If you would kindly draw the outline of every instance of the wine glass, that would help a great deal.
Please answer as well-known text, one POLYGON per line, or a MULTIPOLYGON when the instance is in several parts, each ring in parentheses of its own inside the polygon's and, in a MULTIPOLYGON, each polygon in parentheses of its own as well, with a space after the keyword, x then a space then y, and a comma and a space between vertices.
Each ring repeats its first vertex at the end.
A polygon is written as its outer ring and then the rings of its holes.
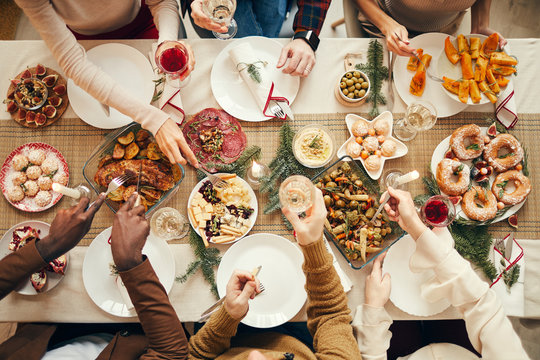
POLYGON ((421 208, 420 213, 421 218, 425 224, 435 227, 445 227, 452 223, 455 218, 456 214, 455 206, 446 195, 437 195, 429 198, 426 202, 421 208))
POLYGON ((236 35, 238 27, 236 21, 232 18, 236 9, 236 0, 204 0, 202 5, 204 13, 213 21, 220 24, 226 25, 229 30, 225 33, 220 33, 212 30, 213 35, 218 39, 223 40, 231 39, 236 35))
POLYGON ((190 226, 185 216, 175 209, 170 207, 165 207, 156 211, 151 218, 150 225, 152 232, 157 236, 165 240, 179 239, 184 237, 187 233, 190 226))
POLYGON ((279 191, 279 196, 281 207, 283 208, 287 207, 292 211, 300 214, 309 209, 312 205, 316 195, 315 191, 315 187, 311 181, 311 180, 304 176, 300 175, 293 175, 284 180, 281 185, 279 191))
POLYGON ((398 189, 405 189, 406 185, 407 184, 400 185, 396 185, 395 183, 398 178, 404 174, 402 171, 393 169, 388 171, 383 175, 384 183, 382 184, 387 190, 389 186, 398 189))
POLYGON ((394 133, 397 138, 403 141, 408 141, 414 139, 419 132, 431 129, 435 124, 437 120, 437 112, 435 107, 429 101, 420 100, 410 104, 407 108, 404 118, 396 121, 394 128, 394 133))
POLYGON ((181 81, 181 77, 188 71, 190 58, 189 53, 185 45, 178 41, 165 41, 160 43, 156 50, 155 57, 155 62, 160 71, 166 74, 166 80, 168 84, 174 87, 179 88, 185 87, 189 82, 191 75, 189 75, 181 81))

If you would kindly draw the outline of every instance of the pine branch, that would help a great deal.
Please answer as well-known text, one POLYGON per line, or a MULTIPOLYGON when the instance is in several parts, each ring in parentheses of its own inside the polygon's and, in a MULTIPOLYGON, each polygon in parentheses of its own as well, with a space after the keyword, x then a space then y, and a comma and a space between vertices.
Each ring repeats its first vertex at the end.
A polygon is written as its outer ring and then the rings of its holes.
POLYGON ((220 172, 229 173, 233 173, 240 177, 245 177, 247 169, 251 166, 252 160, 256 160, 260 159, 261 153, 261 147, 254 145, 244 150, 242 154, 237 160, 230 164, 216 164, 210 163, 206 166, 210 167, 214 167, 220 172))
POLYGON ((504 271, 503 274, 503 280, 507 287, 507 290, 510 291, 510 289, 517 281, 519 277, 520 273, 520 266, 519 264, 515 264, 509 271, 504 271))
POLYGON ((187 269, 185 273, 183 275, 179 276, 176 277, 176 281, 182 283, 186 282, 188 278, 192 275, 198 270, 201 265, 201 261, 199 260, 194 260, 189 264, 187 269))
POLYGON ((371 87, 366 101, 372 104, 372 108, 369 114, 371 117, 375 117, 379 114, 378 105, 386 105, 386 98, 381 92, 383 81, 388 79, 388 68, 382 65, 383 61, 384 53, 382 44, 376 40, 371 40, 368 49, 367 64, 357 64, 355 68, 365 73, 366 73, 370 81, 371 87))

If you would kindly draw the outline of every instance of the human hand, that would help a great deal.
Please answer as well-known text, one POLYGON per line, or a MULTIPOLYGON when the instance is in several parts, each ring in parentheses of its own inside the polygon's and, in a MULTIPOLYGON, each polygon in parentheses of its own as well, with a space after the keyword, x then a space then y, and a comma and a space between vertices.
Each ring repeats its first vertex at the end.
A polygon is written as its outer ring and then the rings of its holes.
POLYGON ((473 33, 482 34, 488 36, 494 33, 497 33, 499 37, 499 48, 502 50, 507 43, 507 40, 498 32, 488 27, 484 27, 486 28, 480 28, 473 30, 472 28, 471 31, 473 33))
POLYGON ((382 270, 382 263, 386 255, 386 251, 375 259, 373 263, 373 267, 371 273, 366 277, 365 288, 365 304, 375 307, 384 307, 389 298, 391 289, 391 278, 389 273, 385 273, 383 277, 382 270))
POLYGON ((277 68, 282 68, 286 63, 288 58, 290 59, 287 66, 282 69, 283 73, 289 74, 296 76, 307 77, 315 65, 315 54, 311 47, 302 39, 294 39, 282 49, 280 57, 277 64, 277 68))
POLYGON ((194 0, 191 5, 191 15, 195 23, 200 27, 211 31, 215 31, 221 33, 225 33, 228 31, 228 27, 224 24, 218 23, 212 20, 204 13, 203 8, 203 0, 194 0))
POLYGON ((296 233, 296 237, 299 244, 305 246, 318 241, 322 238, 324 223, 327 213, 323 197, 321 190, 316 189, 316 195, 311 208, 306 211, 306 216, 304 219, 300 219, 296 213, 291 211, 289 208, 283 208, 282 212, 292 225, 296 233))
POLYGON ((64 254, 78 244, 80 240, 84 237, 89 230, 95 214, 99 210, 105 199, 105 195, 103 192, 92 205, 88 208, 89 200, 87 197, 82 197, 78 204, 68 209, 63 209, 59 210, 50 227, 48 235, 37 242, 36 247, 42 258, 47 262, 49 262, 64 254))
POLYGON ((230 279, 226 287, 226 296, 224 304, 226 310, 233 319, 241 319, 246 315, 249 309, 249 305, 248 301, 256 296, 256 294, 260 293, 259 286, 259 281, 250 272, 242 270, 235 270, 230 279))
POLYGON ((194 54, 191 46, 187 43, 181 40, 177 40, 177 42, 181 43, 186 49, 188 53, 189 61, 189 62, 187 70, 183 72, 180 76, 179 80, 182 81, 186 79, 190 74, 193 70, 196 62, 194 54))
POLYGON ((155 137, 159 146, 171 163, 179 163, 185 166, 186 162, 182 154, 186 157, 190 164, 196 168, 199 166, 197 159, 187 143, 183 134, 177 124, 170 118, 168 118, 159 129, 155 137))
POLYGON ((406 28, 392 19, 388 23, 381 31, 385 35, 386 39, 387 48, 398 55, 403 56, 411 56, 416 53, 416 49, 410 46, 409 45, 408 32, 406 28))
POLYGON ((142 205, 134 207, 136 200, 139 195, 135 192, 121 208, 117 212, 113 222, 111 237, 111 249, 114 262, 119 271, 126 271, 142 263, 142 250, 149 234, 150 228, 148 222, 144 217, 145 209, 142 205))
POLYGON ((391 187, 388 187, 388 191, 383 194, 381 198, 385 197, 387 193, 392 197, 384 207, 391 221, 397 222, 401 228, 407 232, 416 240, 423 232, 427 228, 420 219, 416 211, 415 205, 410 193, 402 190, 395 189, 391 187))

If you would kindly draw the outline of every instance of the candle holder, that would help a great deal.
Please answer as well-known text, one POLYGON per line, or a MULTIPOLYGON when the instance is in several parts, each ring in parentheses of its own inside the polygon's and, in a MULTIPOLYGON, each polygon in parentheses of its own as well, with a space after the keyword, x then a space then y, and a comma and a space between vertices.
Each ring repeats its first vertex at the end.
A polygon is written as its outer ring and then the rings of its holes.
POLYGON ((69 198, 70 206, 77 205, 81 197, 87 197, 92 201, 92 193, 90 189, 87 185, 83 183, 79 184, 72 188, 67 187, 60 184, 54 183, 53 186, 53 190, 64 195, 69 198))
POLYGON ((258 190, 260 186, 261 182, 261 177, 270 175, 270 168, 265 164, 256 162, 254 159, 252 165, 247 171, 246 178, 247 183, 255 190, 258 190))

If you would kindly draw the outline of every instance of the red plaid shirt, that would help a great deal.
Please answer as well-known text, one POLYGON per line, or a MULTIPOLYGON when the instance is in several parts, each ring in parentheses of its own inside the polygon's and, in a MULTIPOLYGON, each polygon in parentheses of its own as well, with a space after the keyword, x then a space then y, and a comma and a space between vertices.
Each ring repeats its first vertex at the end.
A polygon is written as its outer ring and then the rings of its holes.
POLYGON ((318 35, 320 34, 331 0, 297 0, 298 10, 293 24, 293 28, 295 32, 306 30, 312 30, 318 35))

